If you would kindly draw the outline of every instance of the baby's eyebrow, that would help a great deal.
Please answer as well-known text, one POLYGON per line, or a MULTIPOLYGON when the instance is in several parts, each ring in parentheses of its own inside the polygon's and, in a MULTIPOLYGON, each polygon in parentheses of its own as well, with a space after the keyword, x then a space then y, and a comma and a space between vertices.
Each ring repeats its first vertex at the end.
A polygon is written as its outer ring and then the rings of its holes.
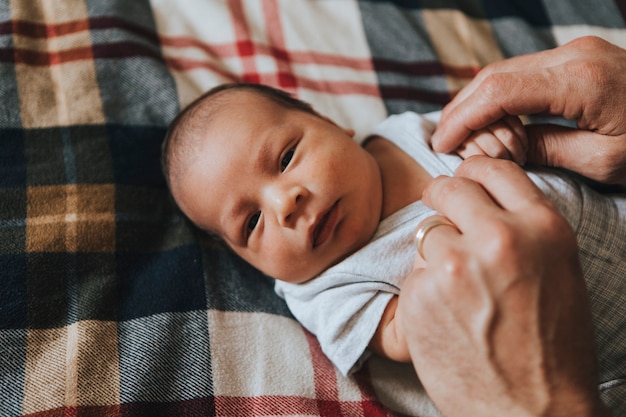
POLYGON ((229 212, 226 220, 226 224, 232 224, 237 221, 237 220, 247 209, 250 205, 246 203, 246 202, 242 200, 238 200, 235 204, 233 204, 229 212))
POLYGON ((242 245, 243 239, 241 227, 239 220, 242 216, 256 209, 253 203, 239 198, 231 207, 226 216, 225 221, 221 223, 225 225, 224 230, 227 237, 238 245, 242 245), (231 235, 227 230, 236 231, 231 235))
POLYGON ((273 145, 270 140, 265 140, 261 146, 260 146, 255 160, 254 167, 255 170, 262 170, 266 168, 271 165, 273 158, 273 145))

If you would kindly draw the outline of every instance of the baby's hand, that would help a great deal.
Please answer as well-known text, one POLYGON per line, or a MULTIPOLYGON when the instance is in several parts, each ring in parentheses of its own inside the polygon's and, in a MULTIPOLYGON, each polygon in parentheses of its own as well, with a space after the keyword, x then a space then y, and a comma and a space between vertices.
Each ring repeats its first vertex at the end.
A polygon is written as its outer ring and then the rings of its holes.
POLYGON ((475 132, 455 150, 464 160, 473 155, 483 155, 495 158, 512 160, 522 166, 526 160, 526 153, 528 149, 528 141, 525 128, 518 116, 507 116, 495 123, 481 130, 475 132))

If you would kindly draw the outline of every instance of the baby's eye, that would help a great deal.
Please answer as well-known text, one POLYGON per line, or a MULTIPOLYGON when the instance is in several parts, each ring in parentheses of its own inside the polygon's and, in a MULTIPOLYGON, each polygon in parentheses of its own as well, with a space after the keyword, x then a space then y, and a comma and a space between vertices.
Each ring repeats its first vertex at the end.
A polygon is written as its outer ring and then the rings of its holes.
POLYGON ((261 214, 262 213, 258 212, 252 215, 249 219, 246 226, 246 230, 247 234, 249 234, 254 230, 258 223, 261 214))
POLYGON ((281 160, 281 172, 282 172, 286 169, 293 157, 295 149, 291 149, 285 153, 281 160))

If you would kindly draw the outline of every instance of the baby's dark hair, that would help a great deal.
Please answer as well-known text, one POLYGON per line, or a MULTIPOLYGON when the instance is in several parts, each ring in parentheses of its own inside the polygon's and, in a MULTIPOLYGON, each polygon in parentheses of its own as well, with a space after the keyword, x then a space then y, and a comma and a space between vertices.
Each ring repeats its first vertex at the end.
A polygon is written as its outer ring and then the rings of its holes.
POLYGON ((249 91, 264 97, 285 108, 303 111, 311 114, 318 115, 310 104, 294 97, 285 91, 265 85, 250 83, 231 83, 220 85, 209 90, 185 107, 173 120, 170 124, 162 144, 161 165, 168 186, 170 190, 178 175, 182 175, 182 163, 192 157, 199 142, 199 128, 210 121, 221 109, 222 93, 236 91, 249 91))

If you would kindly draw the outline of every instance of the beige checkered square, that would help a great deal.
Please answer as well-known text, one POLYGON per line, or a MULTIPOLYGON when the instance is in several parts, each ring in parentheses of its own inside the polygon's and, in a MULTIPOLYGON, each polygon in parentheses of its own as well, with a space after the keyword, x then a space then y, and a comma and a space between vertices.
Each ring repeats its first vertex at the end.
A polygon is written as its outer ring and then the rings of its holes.
POLYGON ((27 193, 27 252, 113 252, 115 248, 115 230, 114 185, 73 185, 29 187, 27 193))
POLYGON ((13 37, 16 63, 15 67, 19 92, 22 123, 25 128, 33 128, 75 124, 103 123, 104 119, 94 65, 86 6, 83 1, 33 1, 25 2, 13 0, 11 4, 12 17, 17 23, 16 33, 13 37))
POLYGON ((63 328, 40 330, 29 330, 25 372, 23 411, 25 415, 62 407, 109 405, 119 404, 120 398, 119 373, 117 343, 117 328, 115 323, 85 321, 72 324, 63 328))

